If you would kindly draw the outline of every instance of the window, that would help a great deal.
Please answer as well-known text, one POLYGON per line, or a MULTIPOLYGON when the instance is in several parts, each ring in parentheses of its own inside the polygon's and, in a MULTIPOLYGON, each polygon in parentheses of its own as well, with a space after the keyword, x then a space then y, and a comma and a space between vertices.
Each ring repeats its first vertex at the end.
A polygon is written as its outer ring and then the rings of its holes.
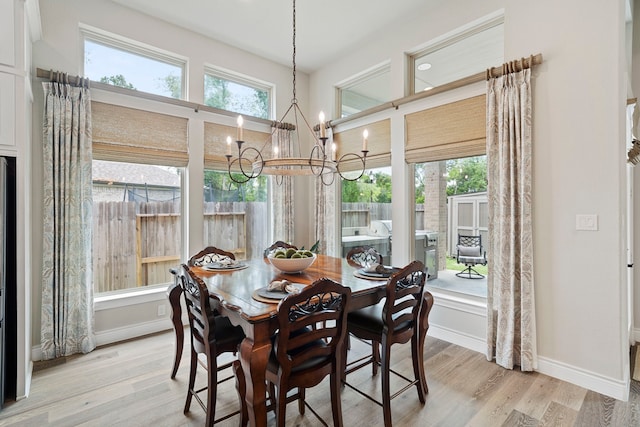
MULTIPOLYGON (((465 269, 465 264, 458 264, 456 260, 458 235, 481 235, 483 248, 486 252, 489 243, 487 190, 487 172, 486 155, 420 163, 414 165, 416 215, 415 219, 416 237, 423 236, 425 249, 418 253, 418 249, 420 245, 416 245, 416 258, 420 260, 424 256, 425 265, 429 268, 430 286, 442 288, 478 296, 486 296, 486 280, 472 280, 455 277, 455 273, 465 269)), ((487 266, 476 265, 474 269, 486 276, 487 266)))
POLYGON ((271 118, 271 106, 272 86, 262 82, 245 77, 241 77, 221 70, 207 69, 204 78, 204 103, 209 106, 237 113, 265 119, 271 118))
POLYGON ((484 71, 489 68, 503 63, 504 51, 504 28, 501 17, 499 20, 493 20, 479 27, 460 33, 453 37, 422 50, 415 54, 410 56, 412 75, 409 80, 412 84, 411 94, 431 89, 484 71))
POLYGON ((342 256, 346 256, 347 252, 354 247, 364 245, 374 246, 383 256, 385 264, 390 264, 391 260, 391 167, 382 167, 384 168, 369 169, 356 181, 342 180, 342 256))
POLYGON ((342 84, 337 87, 338 113, 338 117, 346 117, 379 105, 391 100, 391 85, 390 66, 387 64, 372 71, 365 72, 363 75, 342 84))
POLYGON ((227 172, 222 172, 211 170, 205 170, 204 177, 204 246, 212 245, 235 254, 237 259, 250 259, 261 253, 270 243, 266 242, 268 238, 267 205, 267 177, 261 176, 243 185, 234 183, 229 177, 227 172))
POLYGON ((168 268, 175 266, 181 259, 181 230, 180 191, 181 173, 179 168, 156 165, 93 160, 93 281, 95 294, 118 293, 155 285, 166 285, 173 280, 168 268))
POLYGON ((186 61, 147 47, 142 47, 134 42, 125 41, 115 36, 111 37, 85 30, 84 35, 84 74, 90 80, 158 95, 180 99, 185 99, 185 76, 186 61))

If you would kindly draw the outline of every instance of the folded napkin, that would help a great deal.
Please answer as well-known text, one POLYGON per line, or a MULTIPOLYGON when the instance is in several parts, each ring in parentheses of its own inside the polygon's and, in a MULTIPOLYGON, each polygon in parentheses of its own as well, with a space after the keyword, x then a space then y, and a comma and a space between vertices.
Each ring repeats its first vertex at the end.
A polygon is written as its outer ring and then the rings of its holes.
POLYGON ((301 292, 297 287, 287 280, 280 280, 282 281, 275 280, 270 283, 267 287, 267 291, 272 292, 297 293, 301 292))
POLYGON ((387 267, 381 264, 377 263, 374 263, 362 269, 362 271, 368 273, 389 274, 393 273, 393 268, 387 267))
POLYGON ((229 257, 215 253, 213 254, 208 254, 203 257, 195 262, 195 265, 204 266, 213 264, 213 266, 222 267, 228 267, 235 266, 239 262, 229 257))

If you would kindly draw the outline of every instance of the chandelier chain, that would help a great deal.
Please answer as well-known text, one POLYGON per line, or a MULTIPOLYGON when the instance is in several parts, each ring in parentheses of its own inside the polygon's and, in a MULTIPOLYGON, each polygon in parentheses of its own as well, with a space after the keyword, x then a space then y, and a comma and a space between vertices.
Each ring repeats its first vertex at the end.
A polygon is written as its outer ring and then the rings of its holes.
POLYGON ((296 90, 296 2, 297 1, 293 0, 293 44, 292 64, 293 66, 293 94, 292 103, 295 104, 297 103, 296 90))

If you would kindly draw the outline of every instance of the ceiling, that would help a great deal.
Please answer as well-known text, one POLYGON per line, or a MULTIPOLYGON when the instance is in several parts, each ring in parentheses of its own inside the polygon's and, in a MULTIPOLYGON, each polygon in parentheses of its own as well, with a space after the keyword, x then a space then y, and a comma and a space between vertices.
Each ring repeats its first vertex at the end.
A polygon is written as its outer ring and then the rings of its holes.
MULTIPOLYGON (((292 60, 292 28, 293 0, 111 0, 122 5, 239 48, 290 67, 292 60)), ((420 12, 428 13, 429 6, 442 0, 403 0, 399 1, 379 0, 297 0, 296 5, 296 62, 301 71, 312 72, 364 44, 371 35, 384 31, 392 31, 393 25, 401 25, 402 21, 414 17, 420 12)))

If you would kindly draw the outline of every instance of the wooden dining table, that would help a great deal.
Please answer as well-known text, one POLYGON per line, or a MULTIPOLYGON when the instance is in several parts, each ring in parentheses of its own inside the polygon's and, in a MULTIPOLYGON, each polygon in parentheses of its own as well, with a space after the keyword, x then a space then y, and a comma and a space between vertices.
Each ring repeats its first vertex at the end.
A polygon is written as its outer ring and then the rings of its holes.
MULTIPOLYGON (((357 270, 348 264, 345 259, 318 254, 316 261, 309 267, 300 273, 290 274, 282 273, 269 263, 267 259, 255 259, 242 262, 247 264, 247 268, 225 271, 211 271, 198 267, 191 268, 206 284, 210 293, 215 294, 222 301, 221 314, 227 316, 233 324, 241 326, 246 336, 240 347, 239 358, 246 381, 246 400, 250 425, 255 426, 267 426, 267 407, 265 373, 271 350, 271 337, 277 330, 277 302, 264 302, 255 298, 255 292, 275 280, 287 280, 293 283, 310 284, 318 279, 326 277, 351 288, 352 296, 349 311, 376 304, 385 296, 386 280, 369 280, 353 275, 357 270)), ((177 343, 180 349, 184 339, 184 331, 181 318, 180 297, 181 291, 180 286, 174 284, 167 290, 172 310, 172 318, 176 334, 177 343)))

